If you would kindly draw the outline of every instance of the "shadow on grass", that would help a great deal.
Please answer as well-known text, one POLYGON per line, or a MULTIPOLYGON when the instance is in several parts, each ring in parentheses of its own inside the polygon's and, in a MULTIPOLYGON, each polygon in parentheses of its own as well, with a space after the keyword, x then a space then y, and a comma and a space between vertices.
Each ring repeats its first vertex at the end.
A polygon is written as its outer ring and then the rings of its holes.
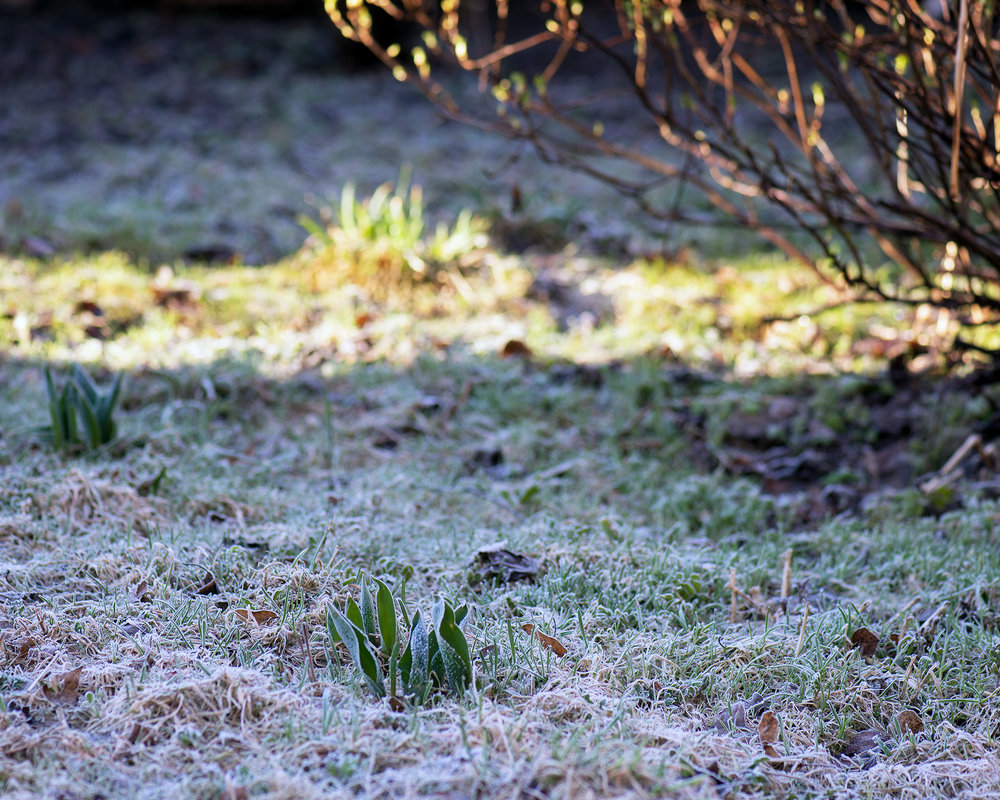
MULTIPOLYGON (((598 521, 609 514, 698 536, 812 528, 835 516, 864 516, 887 501, 917 514, 941 514, 975 498, 1000 494, 994 453, 987 446, 998 430, 998 387, 964 379, 885 375, 798 376, 738 381, 676 362, 650 358, 594 364, 539 360, 526 349, 506 359, 473 355, 458 346, 417 357, 409 366, 312 360, 310 367, 275 377, 275 368, 253 355, 170 369, 140 367, 128 372, 118 412, 120 439, 81 462, 105 470, 121 459, 160 465, 165 475, 177 475, 191 458, 207 459, 247 488, 266 486, 299 496, 326 495, 335 504, 337 488, 362 473, 392 468, 407 476, 404 496, 422 483, 446 494, 493 506, 497 516, 520 520, 537 511, 598 521), (732 499, 717 504, 713 491, 732 499)), ((75 459, 54 453, 36 429, 48 421, 41 362, 8 356, 4 359, 6 468, 21 471, 30 460, 66 469, 75 459)), ((390 484, 376 494, 384 500, 395 491, 390 484)))

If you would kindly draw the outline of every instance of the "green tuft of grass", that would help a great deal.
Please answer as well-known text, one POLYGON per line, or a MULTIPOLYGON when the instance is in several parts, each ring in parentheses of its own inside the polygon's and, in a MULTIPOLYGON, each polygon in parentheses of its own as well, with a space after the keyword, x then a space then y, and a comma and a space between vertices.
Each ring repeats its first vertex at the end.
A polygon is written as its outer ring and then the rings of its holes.
POLYGON ((396 184, 383 183, 367 198, 358 200, 354 183, 348 183, 342 191, 335 215, 331 208, 322 209, 320 222, 303 215, 299 221, 311 235, 300 256, 305 268, 315 276, 352 281, 377 297, 384 297, 418 283, 435 281, 441 271, 468 266, 472 257, 483 252, 488 242, 486 221, 468 209, 462 209, 453 223, 439 222, 431 231, 423 203, 423 192, 419 185, 410 183, 409 171, 404 170, 396 184))

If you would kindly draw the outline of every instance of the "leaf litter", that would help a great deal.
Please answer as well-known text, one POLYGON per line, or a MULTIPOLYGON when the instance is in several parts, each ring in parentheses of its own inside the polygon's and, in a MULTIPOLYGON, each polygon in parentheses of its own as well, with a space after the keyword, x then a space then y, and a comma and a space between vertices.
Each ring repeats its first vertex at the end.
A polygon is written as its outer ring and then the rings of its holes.
POLYGON ((484 582, 515 583, 519 581, 533 581, 537 579, 541 566, 538 559, 510 550, 505 542, 499 542, 479 549, 474 560, 469 566, 469 581, 471 585, 476 586, 484 582))

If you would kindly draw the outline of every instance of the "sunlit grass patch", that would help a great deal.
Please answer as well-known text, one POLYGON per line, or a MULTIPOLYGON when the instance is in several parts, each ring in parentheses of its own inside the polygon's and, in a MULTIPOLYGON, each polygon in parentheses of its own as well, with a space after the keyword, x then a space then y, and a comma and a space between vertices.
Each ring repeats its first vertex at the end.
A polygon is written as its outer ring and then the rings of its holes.
POLYGON ((463 209, 452 223, 441 221, 432 229, 424 208, 422 187, 410 183, 410 175, 404 170, 396 184, 382 184, 367 198, 358 200, 354 183, 345 185, 336 209, 326 206, 320 207, 320 221, 304 216, 299 219, 310 235, 297 260, 316 286, 351 282, 377 299, 412 288, 414 284, 434 282, 451 271, 454 279, 460 279, 457 272, 483 253, 488 243, 488 223, 468 209, 463 209))

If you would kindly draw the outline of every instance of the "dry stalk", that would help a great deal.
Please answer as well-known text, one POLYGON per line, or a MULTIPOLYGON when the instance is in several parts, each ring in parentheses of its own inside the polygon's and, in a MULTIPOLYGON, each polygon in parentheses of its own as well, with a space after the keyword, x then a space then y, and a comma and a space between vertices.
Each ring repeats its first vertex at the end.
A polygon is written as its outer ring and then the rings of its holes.
POLYGON ((810 607, 807 602, 804 607, 802 619, 800 623, 799 634, 795 650, 795 657, 800 656, 804 645, 807 622, 810 614, 810 607))
POLYGON ((791 564, 793 551, 790 547, 784 553, 782 558, 783 562, 783 571, 781 587, 781 600, 787 600, 791 593, 791 564))

